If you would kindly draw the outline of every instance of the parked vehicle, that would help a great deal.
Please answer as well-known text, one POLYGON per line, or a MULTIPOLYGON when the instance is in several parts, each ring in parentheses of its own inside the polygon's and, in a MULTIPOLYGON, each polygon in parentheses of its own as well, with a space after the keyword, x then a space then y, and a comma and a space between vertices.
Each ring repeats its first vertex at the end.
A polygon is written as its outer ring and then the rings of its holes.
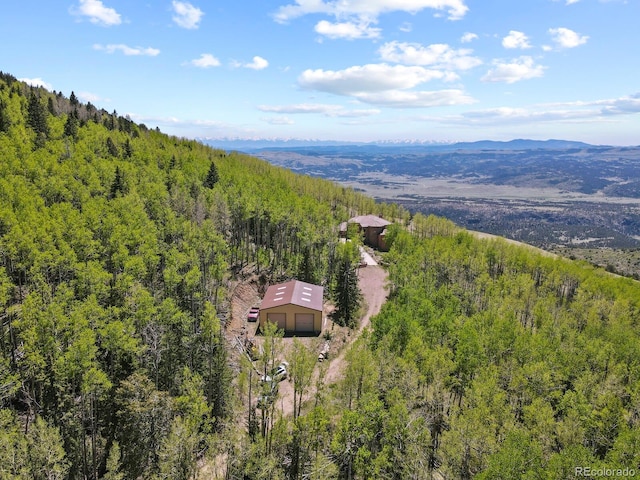
POLYGON ((252 307, 249 312, 247 318, 248 322, 255 322, 258 320, 259 316, 259 308, 257 307, 252 307))
POLYGON ((327 342, 325 342, 322 349, 319 354, 318 359, 319 362, 323 362, 323 361, 328 359, 329 357, 330 344, 327 340, 327 342))
POLYGON ((279 382, 287 378, 288 378, 288 369, 289 365, 287 361, 282 361, 276 368, 271 371, 269 375, 264 376, 260 377, 262 382, 279 382))

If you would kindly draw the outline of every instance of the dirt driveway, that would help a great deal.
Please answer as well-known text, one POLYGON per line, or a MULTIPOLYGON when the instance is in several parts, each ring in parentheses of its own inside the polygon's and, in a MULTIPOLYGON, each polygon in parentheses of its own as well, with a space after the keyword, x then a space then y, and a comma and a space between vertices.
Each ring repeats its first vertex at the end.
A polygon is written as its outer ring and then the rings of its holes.
MULTIPOLYGON (((359 286, 363 296, 364 313, 357 330, 346 334, 347 329, 342 327, 335 328, 341 333, 332 341, 325 379, 325 384, 332 384, 340 380, 346 367, 345 354, 351 345, 370 324, 370 319, 379 312, 387 297, 387 272, 375 262, 376 261, 367 253, 367 265, 360 268, 358 272, 359 286)), ((232 321, 227 331, 229 341, 235 348, 237 341, 233 337, 242 338, 248 335, 260 343, 261 335, 254 336, 257 324, 247 324, 246 319, 246 313, 250 307, 258 305, 260 297, 254 285, 242 284, 237 285, 232 296, 232 321)), ((284 416, 293 415, 293 384, 289 381, 284 381, 279 384, 279 393, 275 404, 284 416)), ((319 346, 325 341, 317 337, 303 337, 299 338, 310 348, 319 351, 319 346)), ((282 340, 283 358, 287 358, 287 351, 292 343, 289 337, 282 340)), ((311 398, 315 395, 314 389, 310 389, 305 396, 305 400, 311 398)), ((313 376, 318 375, 319 367, 317 363, 313 376)), ((311 384, 315 386, 315 378, 311 384)))
POLYGON ((387 287, 387 272, 381 267, 377 265, 369 265, 359 269, 358 276, 360 289, 363 295, 364 304, 366 307, 366 311, 356 332, 350 336, 350 340, 348 345, 340 351, 339 355, 332 359, 325 378, 327 383, 331 384, 339 380, 345 368, 345 355, 349 345, 357 339, 365 328, 369 327, 371 317, 377 314, 386 300, 388 292, 387 287))
MULTIPOLYGON (((338 354, 328 360, 329 365, 325 375, 325 384, 333 384, 340 380, 346 367, 345 355, 351 344, 356 341, 362 333, 370 324, 370 319, 379 312, 387 297, 387 272, 381 267, 377 265, 369 265, 359 269, 358 276, 360 289, 363 295, 363 299, 366 310, 357 330, 348 336, 348 341, 342 345, 338 354)), ((293 384, 289 381, 280 382, 278 398, 276 404, 283 416, 293 416, 293 384)), ((303 402, 312 398, 315 394, 314 388, 310 388, 304 397, 303 402)), ((317 364, 311 385, 315 385, 319 369, 317 364)), ((338 347, 332 346, 332 351, 338 347)))

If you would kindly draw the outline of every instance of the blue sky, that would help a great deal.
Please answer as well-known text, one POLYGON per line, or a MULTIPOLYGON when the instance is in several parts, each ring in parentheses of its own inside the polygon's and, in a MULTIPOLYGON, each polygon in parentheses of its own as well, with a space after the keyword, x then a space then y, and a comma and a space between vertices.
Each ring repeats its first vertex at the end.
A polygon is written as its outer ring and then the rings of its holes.
POLYGON ((216 138, 264 138, 372 141, 381 140, 458 141, 562 138, 599 144, 640 145, 640 27, 640 2, 636 0, 244 0, 229 1, 123 0, 23 0, 4 3, 0 23, 3 45, 0 49, 0 69, 21 79, 70 95, 72 90, 80 99, 177 136, 216 138))

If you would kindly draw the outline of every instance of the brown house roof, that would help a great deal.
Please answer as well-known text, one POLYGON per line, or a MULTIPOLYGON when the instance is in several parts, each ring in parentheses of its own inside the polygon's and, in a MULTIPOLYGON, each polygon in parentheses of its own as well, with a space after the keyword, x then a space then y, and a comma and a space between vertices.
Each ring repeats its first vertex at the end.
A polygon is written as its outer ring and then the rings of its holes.
POLYGON ((319 311, 323 311, 323 287, 295 280, 284 283, 270 286, 267 290, 261 304, 261 310, 267 309, 286 304, 292 304, 319 311))
POLYGON ((359 224, 362 228, 375 227, 384 227, 389 225, 392 223, 378 216, 374 215, 363 215, 351 218, 347 223, 355 223, 359 224))

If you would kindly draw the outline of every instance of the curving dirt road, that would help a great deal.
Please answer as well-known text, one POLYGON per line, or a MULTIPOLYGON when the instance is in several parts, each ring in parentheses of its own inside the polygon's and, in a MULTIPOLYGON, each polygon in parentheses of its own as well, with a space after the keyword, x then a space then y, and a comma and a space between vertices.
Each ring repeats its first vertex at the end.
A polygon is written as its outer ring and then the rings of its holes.
MULTIPOLYGON (((350 346, 370 324, 370 319, 379 312, 387 297, 387 273, 381 266, 369 264, 365 267, 360 268, 358 274, 360 289, 363 295, 364 303, 367 309, 357 330, 350 335, 348 343, 344 345, 338 355, 328 360, 329 364, 325 378, 325 384, 331 384, 339 381, 346 367, 345 355, 350 346)), ((279 386, 279 394, 276 403, 283 416, 293 415, 293 384, 288 381, 282 381, 279 386)), ((305 400, 312 397, 315 392, 309 389, 305 396, 305 400)), ((318 367, 314 372, 314 376, 318 374, 318 367)), ((315 386, 315 379, 311 384, 315 386)))
MULTIPOLYGON (((371 260, 366 267, 361 267, 358 272, 359 286, 362 293, 366 311, 361 319, 359 327, 348 338, 348 342, 342 346, 340 352, 337 356, 329 358, 327 371, 325 375, 325 384, 333 384, 340 380, 346 366, 345 355, 351 344, 356 341, 362 333, 370 324, 371 317, 377 314, 386 300, 388 292, 387 285, 387 272, 371 260)), ((293 385, 291 381, 284 381, 279 384, 278 397, 276 401, 277 408, 283 416, 293 416, 293 385)), ((313 397, 315 390, 311 387, 305 394, 303 401, 313 397)), ((314 385, 319 370, 317 365, 314 371, 314 379, 310 385, 314 385)))
POLYGON ((377 314, 386 300, 388 292, 387 285, 387 272, 381 267, 377 265, 369 265, 363 268, 360 268, 358 273, 359 285, 367 310, 361 321, 357 331, 350 336, 349 344, 342 349, 339 355, 330 361, 330 365, 325 378, 327 383, 334 383, 339 380, 345 366, 345 355, 351 343, 353 343, 370 324, 371 317, 377 314))

